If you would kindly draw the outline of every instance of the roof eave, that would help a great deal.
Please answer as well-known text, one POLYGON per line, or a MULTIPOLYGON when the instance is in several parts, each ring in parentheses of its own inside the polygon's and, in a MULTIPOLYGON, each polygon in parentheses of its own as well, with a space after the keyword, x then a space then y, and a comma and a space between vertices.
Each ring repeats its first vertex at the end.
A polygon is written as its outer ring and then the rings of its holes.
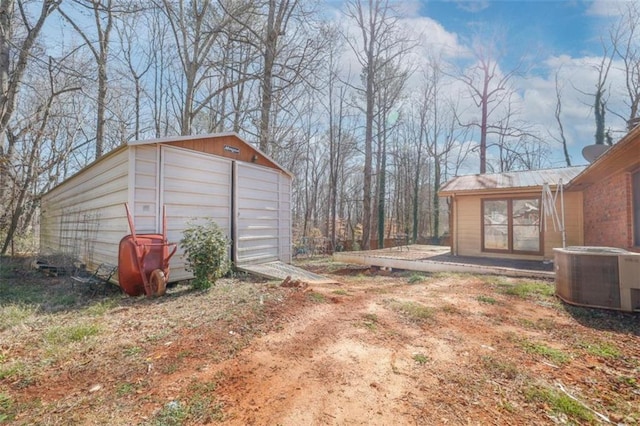
POLYGON ((251 144, 235 132, 221 132, 219 133, 214 133, 194 135, 188 135, 168 137, 159 138, 148 140, 128 141, 127 145, 132 146, 136 146, 156 144, 187 141, 198 139, 229 137, 235 137, 247 145, 259 152, 262 156, 275 165, 283 172, 293 179, 293 173, 288 170, 268 155, 256 147, 251 144))

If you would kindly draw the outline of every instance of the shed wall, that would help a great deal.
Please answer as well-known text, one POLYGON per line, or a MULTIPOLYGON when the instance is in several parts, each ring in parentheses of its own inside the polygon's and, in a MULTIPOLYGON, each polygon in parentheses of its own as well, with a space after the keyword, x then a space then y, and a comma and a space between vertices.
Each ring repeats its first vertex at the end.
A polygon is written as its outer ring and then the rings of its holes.
POLYGON ((79 173, 43 196, 41 203, 41 224, 40 245, 42 253, 63 254, 78 259, 91 269, 104 262, 117 264, 118 243, 127 232, 128 227, 123 205, 128 199, 129 149, 121 149, 79 173))
MULTIPOLYGON (((487 252, 482 251, 482 217, 481 213, 482 199, 494 198, 499 199, 519 197, 536 196, 540 195, 540 193, 518 193, 502 194, 498 196, 484 195, 456 195, 454 205, 453 218, 455 225, 452 246, 454 254, 462 256, 469 256, 534 260, 550 259, 554 258, 553 247, 562 247, 562 237, 561 232, 555 231, 550 220, 547 229, 543 236, 543 244, 544 250, 542 255, 487 252)), ((581 193, 564 193, 565 213, 565 221, 567 245, 582 245, 584 240, 582 230, 582 198, 581 193)), ((560 211, 560 203, 558 199, 556 208, 560 211)))

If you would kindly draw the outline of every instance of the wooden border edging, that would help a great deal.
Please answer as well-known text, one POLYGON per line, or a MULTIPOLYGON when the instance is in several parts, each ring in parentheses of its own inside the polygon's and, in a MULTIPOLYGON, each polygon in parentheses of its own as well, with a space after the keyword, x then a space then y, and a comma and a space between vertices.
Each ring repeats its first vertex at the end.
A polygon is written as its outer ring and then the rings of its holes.
POLYGON ((441 262, 426 260, 415 261, 411 260, 396 259, 362 254, 358 254, 358 252, 340 252, 333 255, 334 260, 345 263, 360 264, 372 266, 415 271, 426 272, 450 272, 482 274, 503 275, 515 277, 530 277, 537 278, 554 279, 556 273, 549 271, 543 271, 525 270, 512 268, 488 266, 459 263, 441 262))

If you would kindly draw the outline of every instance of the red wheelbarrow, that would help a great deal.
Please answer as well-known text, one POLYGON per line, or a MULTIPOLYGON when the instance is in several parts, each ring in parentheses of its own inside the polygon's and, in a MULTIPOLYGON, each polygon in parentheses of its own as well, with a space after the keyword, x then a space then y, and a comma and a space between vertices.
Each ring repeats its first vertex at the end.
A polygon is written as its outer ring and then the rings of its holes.
POLYGON ((119 245, 118 268, 118 278, 120 287, 130 296, 138 296, 142 294, 149 296, 160 296, 166 293, 166 284, 169 278, 169 261, 177 249, 177 243, 167 243, 166 218, 166 208, 163 208, 163 234, 136 234, 132 217, 126 202, 125 206, 131 234, 122 238, 119 245))

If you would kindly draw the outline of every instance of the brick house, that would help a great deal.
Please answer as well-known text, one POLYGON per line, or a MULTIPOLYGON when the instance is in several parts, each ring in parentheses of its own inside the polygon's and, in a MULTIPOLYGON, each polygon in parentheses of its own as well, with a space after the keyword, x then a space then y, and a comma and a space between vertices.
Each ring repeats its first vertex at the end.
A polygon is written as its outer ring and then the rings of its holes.
POLYGON ((615 247, 640 252, 640 126, 637 126, 616 144, 599 157, 566 185, 566 192, 581 192, 583 196, 583 215, 584 245, 615 247))

